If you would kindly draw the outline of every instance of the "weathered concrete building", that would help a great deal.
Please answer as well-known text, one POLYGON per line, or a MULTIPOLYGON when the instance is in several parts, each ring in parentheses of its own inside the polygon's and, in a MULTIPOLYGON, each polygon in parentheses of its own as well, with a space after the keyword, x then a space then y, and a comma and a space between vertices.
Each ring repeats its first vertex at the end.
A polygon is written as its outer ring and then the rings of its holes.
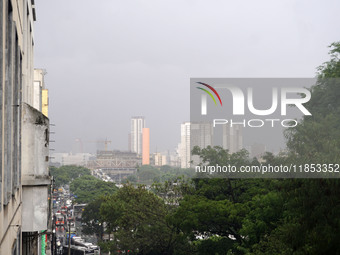
POLYGON ((0 122, 0 162, 1 166, 0 179, 0 254, 20 254, 21 241, 22 213, 21 165, 21 117, 22 111, 21 104, 22 100, 28 99, 32 91, 33 63, 33 22, 35 18, 34 1, 14 0, 0 0, 0 7, 0 94, 1 113, 0 122))
POLYGON ((50 179, 48 166, 49 164, 49 119, 47 118, 48 110, 48 93, 44 95, 44 91, 47 91, 45 87, 44 76, 46 73, 44 69, 34 69, 34 75, 32 99, 28 97, 27 102, 23 102, 22 107, 22 140, 21 142, 22 154, 22 240, 23 254, 45 254, 45 241, 47 237, 48 224, 50 219, 49 215, 48 194, 50 187, 50 179))
POLYGON ((0 162, 1 166, 0 175, 0 254, 10 254, 14 255, 27 254, 41 254, 42 250, 39 245, 42 236, 42 232, 47 230, 48 213, 47 208, 49 180, 48 174, 48 148, 49 123, 48 118, 39 111, 33 108, 35 91, 33 79, 34 75, 33 62, 34 28, 33 24, 36 18, 34 0, 0 0, 0 103, 1 107, 0 122, 0 162))
POLYGON ((50 179, 48 166, 49 160, 49 119, 39 111, 24 102, 22 108, 22 190, 22 220, 23 254, 44 254, 44 252, 39 252, 44 245, 40 243, 46 238, 45 233, 48 229, 49 212, 48 199, 48 194, 50 187, 50 179))

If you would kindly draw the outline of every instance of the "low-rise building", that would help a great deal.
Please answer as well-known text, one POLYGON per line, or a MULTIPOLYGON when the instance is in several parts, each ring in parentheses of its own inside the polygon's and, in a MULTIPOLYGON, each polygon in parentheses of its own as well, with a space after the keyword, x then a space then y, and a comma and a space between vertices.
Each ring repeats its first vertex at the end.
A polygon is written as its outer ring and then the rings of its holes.
POLYGON ((67 165, 86 166, 90 160, 93 160, 95 156, 89 153, 74 153, 76 154, 70 153, 54 153, 52 154, 51 155, 50 164, 57 167, 67 165))

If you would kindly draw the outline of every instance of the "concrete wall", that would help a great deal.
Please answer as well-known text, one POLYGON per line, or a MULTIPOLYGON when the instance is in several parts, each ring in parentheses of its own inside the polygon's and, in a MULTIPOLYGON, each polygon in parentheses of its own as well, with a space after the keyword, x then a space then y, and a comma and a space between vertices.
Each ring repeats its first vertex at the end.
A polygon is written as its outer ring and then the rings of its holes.
POLYGON ((38 81, 34 81, 33 90, 33 107, 40 111, 41 111, 42 107, 41 108, 42 104, 41 100, 42 96, 42 86, 40 82, 38 81))
POLYGON ((23 186, 23 199, 22 222, 22 231, 27 232, 39 231, 43 230, 47 230, 48 210, 48 189, 44 186, 23 186))
POLYGON ((22 123, 22 174, 23 200, 22 231, 30 232, 35 231, 47 230, 47 217, 48 211, 47 196, 50 183, 50 179, 48 166, 49 160, 49 119, 36 109, 24 103, 22 109, 23 116, 22 123))
POLYGON ((13 250, 14 246, 19 246, 19 243, 21 243, 21 215, 22 211, 21 202, 22 201, 21 194, 21 189, 16 191, 13 197, 14 199, 11 200, 8 205, 4 206, 0 214, 0 242, 0 254, 8 254, 13 250))

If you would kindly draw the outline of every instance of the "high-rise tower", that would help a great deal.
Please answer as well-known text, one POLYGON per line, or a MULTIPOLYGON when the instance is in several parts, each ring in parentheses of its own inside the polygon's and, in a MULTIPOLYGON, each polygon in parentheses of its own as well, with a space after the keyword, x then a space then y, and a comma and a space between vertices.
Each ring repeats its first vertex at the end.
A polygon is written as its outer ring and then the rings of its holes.
POLYGON ((131 117, 131 131, 129 137, 129 150, 138 154, 139 155, 143 154, 142 153, 142 137, 143 129, 145 126, 145 118, 142 116, 131 117))
POLYGON ((148 128, 143 128, 142 147, 142 164, 145 165, 149 165, 150 163, 150 129, 148 128))

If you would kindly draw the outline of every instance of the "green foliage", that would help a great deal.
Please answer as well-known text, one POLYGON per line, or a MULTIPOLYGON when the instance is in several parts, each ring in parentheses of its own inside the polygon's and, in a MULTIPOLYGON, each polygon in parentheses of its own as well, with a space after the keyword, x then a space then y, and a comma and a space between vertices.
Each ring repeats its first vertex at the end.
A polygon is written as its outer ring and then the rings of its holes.
MULTIPOLYGON (((172 214, 171 221, 188 236, 194 245, 198 254, 340 254, 339 242, 340 234, 340 179, 288 179, 284 180, 210 179, 193 179, 194 189, 180 201, 180 207, 172 214)), ((340 82, 336 79, 324 79, 340 77, 340 43, 333 43, 331 53, 331 60, 320 67, 317 85, 311 88, 312 96, 306 107, 312 112, 313 116, 306 116, 298 126, 290 129, 285 133, 287 140, 288 154, 276 156, 268 152, 263 158, 268 163, 274 165, 284 163, 340 163, 340 94, 340 82)), ((221 147, 201 149, 196 147, 192 152, 200 157, 203 163, 211 165, 226 165, 232 162, 233 165, 248 164, 253 164, 244 150, 232 156, 221 147)))
POLYGON ((212 236, 208 238, 209 239, 194 241, 193 244, 197 251, 197 254, 200 255, 212 254, 217 255, 230 254, 232 253, 228 253, 228 247, 232 247, 233 241, 229 238, 222 237, 218 236, 212 236))
POLYGON ((189 178, 193 177, 195 173, 192 169, 183 169, 169 166, 153 167, 155 166, 145 165, 142 166, 140 166, 136 174, 128 176, 126 182, 125 180, 125 184, 127 181, 131 183, 138 184, 152 185, 155 182, 160 182, 162 183, 167 181, 171 181, 177 179, 178 177, 182 177, 189 178))
MULTIPOLYGON (((340 249, 338 244, 340 225, 340 201, 339 197, 340 187, 339 179, 297 179, 284 181, 279 194, 283 201, 281 218, 269 235, 263 237, 254 248, 257 254, 340 254, 340 249)), ((289 151, 286 161, 309 163, 340 163, 340 100, 340 86, 339 79, 333 78, 340 78, 340 42, 332 43, 330 52, 331 60, 319 67, 318 80, 317 84, 311 88, 312 98, 306 105, 313 115, 305 117, 299 125, 286 131, 287 144, 289 151)))
POLYGON ((249 179, 227 180, 229 179, 196 179, 194 182, 195 187, 193 191, 182 200, 179 207, 170 218, 170 222, 183 231, 190 239, 194 243, 198 237, 203 238, 196 247, 198 254, 204 254, 208 246, 217 254, 243 254, 252 250, 253 245, 257 243, 264 235, 269 234, 279 220, 282 212, 283 201, 279 194, 275 190, 281 182, 275 180, 249 179), (221 239, 215 240, 210 239, 217 236, 221 239), (219 249, 223 246, 223 252, 219 249))
POLYGON ((229 154, 228 150, 221 148, 223 147, 217 146, 212 147, 210 146, 206 146, 208 147, 202 149, 197 146, 195 146, 192 151, 192 155, 198 155, 201 159, 203 164, 204 163, 209 163, 209 165, 226 165, 231 164, 237 166, 250 163, 249 159, 249 155, 248 151, 244 149, 240 151, 235 153, 229 154))
POLYGON ((50 173, 55 179, 55 187, 59 187, 63 185, 68 184, 74 179, 85 175, 91 175, 91 170, 84 167, 71 165, 66 165, 68 166, 62 166, 58 168, 51 166, 50 169, 50 173))
POLYGON ((95 200, 97 198, 101 196, 113 194, 118 188, 116 187, 114 183, 110 182, 105 182, 90 175, 85 175, 72 181, 70 185, 70 190, 73 194, 77 196, 76 198, 76 202, 81 203, 88 203, 95 200))
POLYGON ((340 76, 340 41, 332 43, 329 47, 331 48, 329 54, 331 58, 330 60, 326 62, 318 68, 318 72, 319 78, 339 78, 340 76))
POLYGON ((104 197, 99 197, 89 203, 85 208, 83 213, 82 214, 82 221, 83 225, 82 232, 83 233, 87 235, 96 234, 99 240, 103 239, 102 238, 102 234, 104 233, 103 222, 104 222, 101 215, 100 214, 100 208, 102 204, 104 201, 104 197))
POLYGON ((176 178, 170 181, 166 181, 163 183, 154 183, 151 187, 151 191, 161 198, 162 198, 165 203, 167 204, 169 212, 176 208, 179 204, 185 194, 190 194, 194 191, 193 188, 192 181, 188 179, 181 177, 176 178))
POLYGON ((148 183, 153 182, 155 178, 160 178, 161 173, 157 168, 150 166, 141 166, 138 170, 138 177, 139 182, 144 183, 148 183))
POLYGON ((290 151, 295 154, 305 162, 330 163, 340 162, 340 128, 340 78, 340 42, 332 43, 330 52, 331 60, 323 64, 319 69, 317 84, 311 88, 311 99, 306 105, 307 109, 312 113, 312 116, 306 116, 303 120, 297 127, 291 128, 286 132, 287 144, 290 151))
POLYGON ((175 180, 180 177, 187 179, 194 177, 195 173, 192 169, 185 169, 169 167, 170 168, 163 168, 162 166, 160 170, 162 173, 160 181, 160 182, 171 181, 175 180))
MULTIPOLYGON (((158 169, 144 165, 135 176, 130 177, 131 181, 149 182, 157 179, 160 183, 155 183, 149 192, 144 186, 133 187, 129 183, 114 194, 93 202, 88 209, 93 225, 88 226, 98 230, 99 223, 105 221, 107 225, 107 231, 114 234, 114 241, 103 243, 102 250, 110 250, 114 255, 117 250, 132 250, 132 254, 212 254, 217 255, 228 254, 282 254, 286 255, 319 254, 340 254, 340 179, 219 179, 195 178, 190 181, 186 178, 177 178, 185 172, 165 166, 158 169)), ((288 152, 284 154, 276 156, 268 152, 262 159, 271 165, 301 162, 310 163, 340 163, 340 84, 336 81, 323 79, 340 77, 340 41, 331 45, 331 59, 318 69, 318 83, 311 89, 312 97, 306 106, 314 115, 305 117, 299 125, 286 131, 288 152)), ((220 147, 210 147, 203 149, 195 147, 193 153, 201 158, 203 163, 211 165, 238 165, 259 164, 256 160, 250 159, 246 150, 232 154, 220 147)), ((77 183, 73 188, 82 186, 77 183)))
POLYGON ((127 178, 128 181, 131 182, 137 182, 138 179, 136 175, 129 175, 127 178))
POLYGON ((114 240, 108 246, 113 253, 118 250, 132 250, 132 254, 172 254, 176 245, 181 239, 181 234, 177 234, 172 226, 168 224, 166 220, 167 212, 167 207, 163 200, 145 188, 145 186, 139 186, 135 187, 129 184, 124 186, 111 196, 107 197, 100 209, 100 213, 105 221, 109 224, 111 229, 114 233, 114 240))

